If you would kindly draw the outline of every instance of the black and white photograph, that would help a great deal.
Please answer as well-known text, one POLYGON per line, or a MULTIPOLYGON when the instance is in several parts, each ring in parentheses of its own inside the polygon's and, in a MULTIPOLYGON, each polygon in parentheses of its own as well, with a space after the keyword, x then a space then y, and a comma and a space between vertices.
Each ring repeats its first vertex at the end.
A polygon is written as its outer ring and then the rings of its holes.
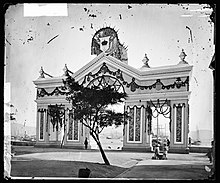
POLYGON ((4 157, 4 179, 9 180, 143 180, 216 180, 215 164, 216 130, 215 78, 216 12, 216 4, 186 3, 75 3, 18 3, 5 6, 4 19, 4 157))

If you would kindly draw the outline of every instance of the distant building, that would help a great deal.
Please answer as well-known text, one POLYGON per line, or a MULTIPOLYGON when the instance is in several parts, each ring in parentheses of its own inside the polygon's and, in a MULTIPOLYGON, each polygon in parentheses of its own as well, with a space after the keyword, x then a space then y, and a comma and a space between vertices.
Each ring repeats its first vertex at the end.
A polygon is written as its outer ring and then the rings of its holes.
POLYGON ((11 136, 19 136, 24 137, 25 134, 29 136, 34 135, 36 135, 36 127, 26 126, 22 125, 24 124, 15 123, 11 123, 11 136))

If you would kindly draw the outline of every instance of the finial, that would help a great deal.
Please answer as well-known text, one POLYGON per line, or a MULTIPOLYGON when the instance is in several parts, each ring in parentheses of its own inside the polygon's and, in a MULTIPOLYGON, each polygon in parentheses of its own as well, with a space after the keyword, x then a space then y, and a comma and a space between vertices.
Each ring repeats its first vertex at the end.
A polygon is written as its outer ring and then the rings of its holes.
POLYGON ((63 69, 64 73, 63 76, 69 76, 67 65, 66 63, 63 69))
POLYGON ((145 55, 142 61, 144 64, 143 68, 144 67, 146 67, 150 68, 150 66, 148 64, 149 60, 146 53, 145 54, 145 55))
POLYGON ((73 74, 73 72, 72 72, 67 68, 67 64, 66 63, 63 69, 64 73, 63 76, 70 76, 69 73, 73 74))
POLYGON ((41 68, 39 72, 40 74, 39 78, 45 78, 44 73, 42 65, 41 68))
POLYGON ((181 60, 179 63, 180 64, 188 64, 185 60, 186 55, 187 56, 185 52, 184 53, 184 49, 182 49, 182 51, 179 56, 181 60))

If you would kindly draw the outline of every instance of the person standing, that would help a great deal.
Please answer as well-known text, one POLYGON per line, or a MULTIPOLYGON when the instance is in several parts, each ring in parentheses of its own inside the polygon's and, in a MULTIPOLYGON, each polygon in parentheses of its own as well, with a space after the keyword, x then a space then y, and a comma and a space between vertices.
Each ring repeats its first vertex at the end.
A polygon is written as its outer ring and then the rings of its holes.
POLYGON ((85 148, 86 150, 88 147, 88 141, 87 136, 84 142, 85 148))
POLYGON ((168 138, 167 139, 167 144, 165 144, 169 147, 170 146, 170 142, 168 138))
POLYGON ((152 159, 158 159, 159 151, 160 153, 159 147, 159 143, 157 141, 154 146, 154 157, 153 155, 152 159))
POLYGON ((191 137, 189 137, 189 145, 191 148, 191 137))
POLYGON ((164 143, 163 150, 163 159, 167 159, 168 147, 166 143, 164 143))

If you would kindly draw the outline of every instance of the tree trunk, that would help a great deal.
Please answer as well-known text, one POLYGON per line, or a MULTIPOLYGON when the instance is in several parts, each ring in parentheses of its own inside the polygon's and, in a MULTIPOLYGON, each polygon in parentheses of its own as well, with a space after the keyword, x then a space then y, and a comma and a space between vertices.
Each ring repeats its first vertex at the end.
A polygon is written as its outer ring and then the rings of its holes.
POLYGON ((109 162, 105 153, 102 147, 100 142, 97 142, 97 144, 101 153, 103 159, 106 165, 110 165, 110 162, 109 162))
POLYGON ((93 135, 95 134, 90 133, 93 138, 96 142, 98 146, 101 153, 103 159, 106 165, 110 165, 110 162, 109 162, 105 153, 99 140, 100 139, 98 139, 93 135))
POLYGON ((65 134, 66 132, 64 130, 64 134, 61 142, 61 147, 62 149, 64 144, 65 134))
POLYGON ((64 142, 66 135, 66 124, 64 124, 64 130, 63 134, 64 132, 63 137, 61 143, 61 148, 63 148, 64 142))

